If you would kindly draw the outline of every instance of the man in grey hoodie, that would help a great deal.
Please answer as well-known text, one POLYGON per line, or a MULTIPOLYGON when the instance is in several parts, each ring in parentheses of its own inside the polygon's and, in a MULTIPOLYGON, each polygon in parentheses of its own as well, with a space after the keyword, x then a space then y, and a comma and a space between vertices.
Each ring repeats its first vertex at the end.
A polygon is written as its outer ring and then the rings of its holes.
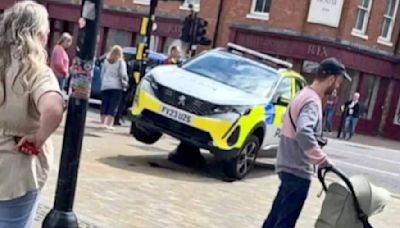
POLYGON ((315 78, 311 86, 305 88, 291 101, 283 119, 282 134, 278 150, 277 159, 276 170, 281 181, 278 193, 273 203, 272 208, 268 217, 263 224, 263 228, 290 228, 294 227, 303 207, 306 198, 308 194, 310 183, 316 166, 320 168, 333 165, 327 159, 319 142, 322 135, 322 99, 340 87, 344 77, 349 80, 351 79, 346 72, 344 65, 334 58, 327 58, 321 62, 316 70, 315 78))

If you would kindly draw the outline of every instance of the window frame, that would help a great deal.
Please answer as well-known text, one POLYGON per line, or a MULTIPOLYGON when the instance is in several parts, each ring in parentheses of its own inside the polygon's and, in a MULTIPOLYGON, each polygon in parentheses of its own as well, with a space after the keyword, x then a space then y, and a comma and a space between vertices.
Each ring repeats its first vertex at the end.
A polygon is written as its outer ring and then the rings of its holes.
MULTIPOLYGON (((256 5, 258 0, 252 0, 251 5, 250 12, 246 17, 250 19, 268 20, 269 20, 270 14, 270 12, 259 12, 255 11, 256 5)), ((271 3, 272 5, 272 0, 261 0, 264 1, 271 1, 270 5, 271 3)))
POLYGON ((382 82, 382 78, 376 75, 365 73, 363 73, 362 76, 361 83, 358 90, 361 94, 360 104, 363 109, 363 113, 360 113, 360 118, 362 119, 371 120, 373 116, 375 108, 376 103, 378 98, 379 89, 382 82), (368 85, 367 83, 371 78, 373 82, 371 83, 372 87, 370 92, 368 93, 365 92, 368 91, 368 85))
POLYGON ((150 5, 150 1, 152 0, 134 0, 133 3, 135 4, 146 5, 150 5))
MULTIPOLYGON (((396 19, 399 2, 399 0, 392 0, 396 2, 395 3, 392 16, 389 16, 387 11, 384 13, 382 23, 381 30, 380 34, 378 38, 378 43, 389 46, 391 46, 393 45, 391 41, 392 39, 393 31, 396 19), (390 24, 386 37, 382 35, 384 28, 385 19, 390 19, 390 24)), ((387 4, 390 4, 389 0, 388 2, 387 0, 387 4)), ((390 9, 387 10, 390 12, 390 9)))
MULTIPOLYGON (((190 10, 189 5, 191 3, 187 2, 190 0, 185 0, 179 8, 179 9, 184 10, 190 10)), ((198 3, 197 4, 193 4, 193 10, 197 12, 201 11, 200 10, 200 6, 201 2, 202 1, 198 0, 198 3)))
POLYGON ((363 4, 366 0, 362 0, 361 4, 358 4, 357 9, 356 15, 356 19, 354 27, 352 31, 352 35, 355 36, 359 36, 361 35, 363 37, 359 37, 365 39, 364 35, 366 35, 367 30, 369 22, 370 15, 373 3, 373 0, 368 0, 369 2, 369 3, 368 7, 364 7, 363 4), (364 16, 363 20, 362 29, 360 29, 356 28, 356 27, 358 23, 359 14, 360 10, 362 10, 366 11, 366 16, 364 16))

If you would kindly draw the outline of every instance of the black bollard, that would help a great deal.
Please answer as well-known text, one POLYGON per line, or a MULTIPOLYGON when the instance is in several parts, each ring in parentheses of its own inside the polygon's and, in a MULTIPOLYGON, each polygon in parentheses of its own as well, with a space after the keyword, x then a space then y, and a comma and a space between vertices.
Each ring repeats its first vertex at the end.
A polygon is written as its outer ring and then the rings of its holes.
POLYGON ((62 227, 69 228, 78 228, 78 219, 73 211, 73 207, 77 182, 78 172, 86 119, 86 115, 90 93, 91 79, 93 71, 96 42, 100 19, 101 12, 103 4, 103 0, 82 0, 82 13, 79 22, 80 28, 78 37, 77 54, 73 62, 73 70, 71 84, 71 94, 69 99, 68 110, 64 134, 61 158, 54 207, 46 217, 42 225, 43 228, 58 228, 62 227))

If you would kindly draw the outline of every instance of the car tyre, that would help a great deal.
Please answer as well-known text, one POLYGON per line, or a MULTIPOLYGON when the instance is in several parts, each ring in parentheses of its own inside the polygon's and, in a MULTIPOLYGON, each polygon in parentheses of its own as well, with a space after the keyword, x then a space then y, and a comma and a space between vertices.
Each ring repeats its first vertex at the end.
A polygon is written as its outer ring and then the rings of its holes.
POLYGON ((159 132, 144 129, 138 126, 137 125, 136 123, 132 123, 131 130, 131 132, 135 139, 143 143, 148 144, 153 144, 159 140, 161 138, 162 134, 159 132))
POLYGON ((238 156, 229 160, 225 161, 223 167, 224 174, 229 178, 239 180, 245 177, 253 168, 255 164, 259 149, 260 149, 260 141, 258 137, 254 135, 249 136, 244 145, 240 151, 238 156))

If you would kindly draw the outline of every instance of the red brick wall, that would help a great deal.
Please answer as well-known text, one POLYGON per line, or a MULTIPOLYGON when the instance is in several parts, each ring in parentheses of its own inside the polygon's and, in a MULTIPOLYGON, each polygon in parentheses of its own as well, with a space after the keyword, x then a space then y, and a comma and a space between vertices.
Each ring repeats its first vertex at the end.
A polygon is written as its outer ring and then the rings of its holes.
MULTIPOLYGON (((243 25, 286 29, 307 34, 312 34, 345 40, 372 48, 383 50, 389 52, 393 52, 397 42, 400 26, 400 9, 398 9, 394 28, 392 34, 393 47, 378 44, 377 42, 381 29, 385 9, 386 5, 386 1, 380 0, 373 1, 371 12, 367 29, 368 40, 350 35, 355 24, 358 1, 353 1, 345 0, 342 11, 342 15, 339 27, 335 28, 306 22, 309 6, 311 0, 272 0, 270 15, 269 20, 250 19, 245 16, 250 13, 251 4, 252 0, 223 0, 224 4, 218 41, 218 45, 223 45, 229 40, 230 26, 234 24, 245 24, 243 25)), ((199 15, 204 18, 209 22, 208 35, 212 40, 213 37, 217 19, 219 0, 201 0, 201 3, 199 15)), ((119 10, 139 12, 144 14, 148 12, 148 6, 134 3, 134 0, 105 0, 105 7, 119 10)), ((180 9, 181 2, 165 2, 160 0, 157 12, 160 15, 168 15, 182 18, 190 13, 189 11, 180 9)), ((13 0, 1 0, 1 2, 13 2, 13 0)), ((70 0, 70 2, 75 2, 75 0, 70 0)))
MULTIPOLYGON (((201 0, 200 10, 198 15, 208 21, 208 37, 212 40, 215 29, 217 19, 218 7, 218 0, 201 0)), ((167 2, 160 0, 157 10, 157 14, 162 15, 166 14, 170 16, 181 17, 182 19, 186 16, 189 15, 190 11, 186 9, 180 9, 182 4, 179 2, 167 2)), ((138 4, 134 4, 134 0, 105 0, 105 5, 108 7, 118 9, 118 8, 131 9, 147 14, 150 8, 146 5, 138 4)))
POLYGON ((399 19, 400 9, 398 9, 394 28, 392 34, 393 47, 390 47, 376 43, 380 34, 386 4, 381 1, 373 1, 371 12, 367 29, 368 40, 350 35, 355 24, 356 18, 358 1, 344 1, 341 20, 338 28, 335 28, 322 25, 306 23, 310 0, 273 0, 272 2, 269 20, 249 19, 245 16, 250 12, 251 4, 251 0, 225 0, 225 2, 222 31, 218 41, 221 46, 229 40, 229 27, 233 24, 242 24, 250 26, 258 26, 274 28, 287 29, 303 33, 336 38, 367 46, 371 48, 379 49, 390 52, 394 52, 394 47, 396 42, 400 24, 399 19))

